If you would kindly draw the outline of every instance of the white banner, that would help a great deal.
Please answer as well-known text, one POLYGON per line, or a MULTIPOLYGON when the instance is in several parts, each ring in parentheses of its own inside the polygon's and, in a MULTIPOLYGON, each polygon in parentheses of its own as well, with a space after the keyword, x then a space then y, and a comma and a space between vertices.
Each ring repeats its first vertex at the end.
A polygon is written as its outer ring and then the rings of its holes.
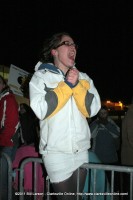
POLYGON ((26 71, 22 69, 15 66, 16 65, 11 64, 10 67, 8 82, 8 86, 9 85, 11 90, 12 90, 14 94, 21 96, 23 96, 23 94, 20 88, 22 83, 27 77, 29 73, 26 71))

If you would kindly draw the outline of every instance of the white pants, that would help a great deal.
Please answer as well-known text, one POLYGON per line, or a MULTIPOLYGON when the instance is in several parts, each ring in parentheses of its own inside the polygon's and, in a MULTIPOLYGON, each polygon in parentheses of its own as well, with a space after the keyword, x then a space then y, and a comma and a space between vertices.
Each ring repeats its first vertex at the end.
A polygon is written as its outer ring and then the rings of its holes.
POLYGON ((79 168, 82 164, 90 162, 89 161, 88 150, 86 150, 86 151, 74 153, 73 154, 61 153, 49 153, 45 155, 42 155, 42 158, 48 175, 52 183, 61 182, 67 179, 72 175, 75 170, 79 168))

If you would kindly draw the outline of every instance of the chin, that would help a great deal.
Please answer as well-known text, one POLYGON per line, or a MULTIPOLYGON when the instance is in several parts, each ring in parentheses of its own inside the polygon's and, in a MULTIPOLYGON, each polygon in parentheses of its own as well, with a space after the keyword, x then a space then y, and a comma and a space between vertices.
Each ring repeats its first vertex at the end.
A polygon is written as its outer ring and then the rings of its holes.
POLYGON ((69 65, 69 69, 70 68, 74 67, 75 63, 71 63, 73 64, 69 65))

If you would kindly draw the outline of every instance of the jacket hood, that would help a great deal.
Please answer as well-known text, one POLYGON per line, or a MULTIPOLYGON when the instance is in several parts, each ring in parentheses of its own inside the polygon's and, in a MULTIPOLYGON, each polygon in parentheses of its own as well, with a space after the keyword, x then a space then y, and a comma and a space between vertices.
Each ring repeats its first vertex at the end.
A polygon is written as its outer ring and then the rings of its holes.
POLYGON ((0 93, 0 99, 6 95, 8 95, 10 92, 12 94, 13 93, 12 90, 11 91, 9 87, 7 87, 3 89, 0 93))
POLYGON ((39 61, 35 66, 35 71, 37 71, 40 66, 40 65, 43 63, 39 61))

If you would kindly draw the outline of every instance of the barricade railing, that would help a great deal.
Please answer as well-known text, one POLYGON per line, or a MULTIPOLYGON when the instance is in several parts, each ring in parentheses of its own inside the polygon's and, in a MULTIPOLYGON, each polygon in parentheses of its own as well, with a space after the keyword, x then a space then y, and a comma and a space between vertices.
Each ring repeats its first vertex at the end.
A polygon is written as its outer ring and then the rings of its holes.
MULTIPOLYGON (((94 164, 91 163, 87 164, 88 163, 84 164, 78 169, 77 184, 77 194, 79 193, 79 186, 80 182, 79 173, 80 168, 84 168, 88 170, 93 170, 93 193, 94 195, 91 194, 91 200, 96 200, 97 198, 96 183, 97 185, 97 178, 96 173, 97 175, 98 170, 110 171, 111 173, 111 179, 110 196, 110 200, 114 200, 115 194, 113 196, 114 190, 114 182, 115 172, 123 173, 127 173, 130 174, 130 189, 129 200, 132 200, 133 198, 133 167, 120 166, 116 165, 112 165, 94 164)), ((34 170, 33 179, 34 190, 33 193, 36 193, 37 185, 36 186, 37 180, 36 171, 36 167, 38 163, 42 164, 43 162, 41 158, 37 158, 31 157, 29 158, 25 158, 22 162, 19 169, 18 168, 19 176, 19 189, 18 193, 19 197, 19 200, 24 200, 25 195, 23 195, 24 193, 24 168, 27 163, 32 162, 34 166, 34 170)), ((3 154, 2 152, 1 157, 3 157, 7 160, 8 166, 8 200, 12 200, 12 176, 13 172, 12 167, 12 163, 9 157, 4 152, 3 154)), ((44 190, 44 199, 50 200, 51 199, 49 193, 50 195, 50 182, 49 177, 48 178, 47 176, 46 183, 44 190)), ((37 195, 34 195, 34 200, 36 200, 37 199, 37 195)), ((0 189, 1 187, 2 181, 0 177, 0 189)), ((79 195, 77 195, 77 196, 77 200, 79 200, 79 195)), ((2 161, 1 163, 0 161, 0 169, 1 167, 2 161)), ((125 195, 122 193, 118 194, 121 195, 125 195)), ((90 199, 90 196, 88 196, 88 199, 90 199)), ((88 193, 89 195, 89 191, 88 189, 88 193)), ((83 195, 84 197, 84 192, 83 195)))
MULTIPOLYGON (((1 162, 2 159, 6 159, 8 166, 8 173, 7 171, 8 175, 8 200, 12 200, 12 162, 10 158, 7 154, 2 152, 0 156, 0 166, 0 170, 2 170, 2 166, 3 168, 2 163, 4 162, 1 162)), ((2 179, 0 176, 0 199, 2 199, 1 194, 2 194, 2 190, 1 192, 2 189, 2 186, 3 182, 2 184, 2 179)), ((2 171, 0 171, 0 175, 2 172, 2 171)))

